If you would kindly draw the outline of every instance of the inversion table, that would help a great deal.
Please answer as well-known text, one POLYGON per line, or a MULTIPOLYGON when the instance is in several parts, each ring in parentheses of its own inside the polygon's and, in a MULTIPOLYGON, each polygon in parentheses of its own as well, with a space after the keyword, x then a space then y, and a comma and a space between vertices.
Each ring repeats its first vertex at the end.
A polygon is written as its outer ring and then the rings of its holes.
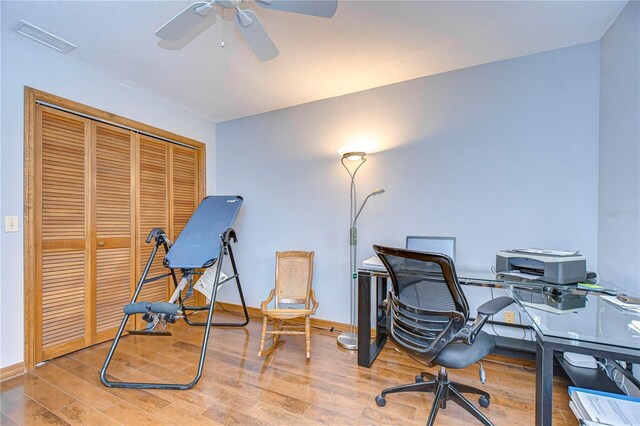
POLYGON ((108 353, 100 374, 101 382, 108 387, 144 389, 174 389, 183 390, 192 388, 201 378, 211 326, 242 327, 249 323, 249 318, 230 242, 237 242, 236 234, 232 227, 243 201, 241 196, 209 196, 202 201, 173 245, 161 228, 154 228, 148 236, 146 242, 150 243, 154 238, 155 244, 130 303, 124 307, 124 317, 108 353), (107 370, 120 340, 125 332, 129 335, 172 335, 167 331, 158 332, 153 330, 158 326, 164 327, 166 323, 175 323, 181 316, 188 324, 205 328, 198 368, 195 378, 187 384, 161 383, 116 382, 107 379, 107 370), (244 312, 244 321, 237 323, 211 323, 218 288, 223 284, 235 279, 244 312), (214 272, 207 268, 215 268, 215 275, 208 304, 201 306, 185 306, 182 296, 183 289, 189 285, 187 298, 192 291, 194 277, 202 274, 202 269, 214 272), (137 302, 138 297, 144 284, 171 277, 176 289, 168 302, 137 302), (146 278, 160 246, 164 248, 165 256, 163 263, 169 272, 156 277, 146 278), (124 331, 130 315, 142 314, 142 319, 148 322, 146 331, 124 331), (187 315, 188 311, 208 311, 207 322, 192 322, 187 315), (229 258, 233 273, 230 277, 220 280, 222 265, 225 257, 229 258), (176 270, 180 270, 183 275, 179 283, 176 278, 176 270))

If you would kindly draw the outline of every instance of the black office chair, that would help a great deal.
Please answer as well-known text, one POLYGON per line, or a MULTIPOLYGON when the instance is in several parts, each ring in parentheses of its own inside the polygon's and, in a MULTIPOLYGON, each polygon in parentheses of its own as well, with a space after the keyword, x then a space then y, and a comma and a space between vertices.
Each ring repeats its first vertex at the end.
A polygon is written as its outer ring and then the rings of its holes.
MULTIPOLYGON (((491 353, 495 346, 495 337, 480 330, 489 317, 513 303, 513 298, 499 297, 480 306, 475 321, 471 324, 466 324, 469 317, 469 307, 458 281, 452 259, 442 254, 418 252, 374 245, 374 251, 381 259, 390 275, 392 287, 387 303, 387 330, 389 338, 400 349, 406 352, 414 359, 431 367, 437 365, 441 367, 437 376, 424 372, 417 376, 415 383, 385 389, 375 399, 378 406, 383 407, 386 403, 385 396, 391 393, 406 392, 435 392, 435 397, 427 424, 433 426, 438 410, 446 408, 446 402, 450 400, 458 404, 485 425, 493 425, 462 393, 480 394, 479 402, 482 407, 489 407, 490 395, 486 392, 471 386, 449 381, 446 368, 465 368, 491 353)), ((484 371, 481 366, 480 379, 484 383, 484 371)))

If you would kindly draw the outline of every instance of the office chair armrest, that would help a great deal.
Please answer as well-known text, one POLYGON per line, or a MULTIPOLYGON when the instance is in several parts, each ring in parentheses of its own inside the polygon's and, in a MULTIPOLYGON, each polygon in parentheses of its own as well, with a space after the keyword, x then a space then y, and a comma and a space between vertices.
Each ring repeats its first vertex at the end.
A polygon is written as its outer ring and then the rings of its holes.
POLYGON ((263 311, 263 312, 268 309, 268 304, 274 299, 275 295, 275 289, 271 289, 271 290, 266 300, 264 300, 261 304, 261 311, 263 311))
POLYGON ((313 289, 311 289, 310 292, 310 297, 312 304, 312 314, 316 314, 315 313, 319 305, 315 297, 315 293, 313 289))
POLYGON ((502 310, 514 302, 514 301, 511 297, 503 296, 504 297, 499 297, 486 302, 479 307, 477 311, 479 315, 485 315, 490 316, 495 314, 502 310))
POLYGON ((478 308, 476 318, 472 324, 466 326, 457 333, 456 340, 463 340, 466 344, 471 345, 475 342, 477 335, 491 315, 494 315, 514 302, 512 298, 504 296, 504 297, 495 298, 485 303, 478 308))

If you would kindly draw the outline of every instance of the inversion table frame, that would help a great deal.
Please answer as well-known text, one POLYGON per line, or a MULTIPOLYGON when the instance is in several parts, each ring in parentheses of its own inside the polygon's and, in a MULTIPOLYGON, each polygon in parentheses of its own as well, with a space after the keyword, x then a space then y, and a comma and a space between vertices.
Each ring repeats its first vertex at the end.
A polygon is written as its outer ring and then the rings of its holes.
MULTIPOLYGON (((161 389, 184 390, 192 388, 201 379, 211 326, 242 327, 249 323, 249 315, 244 298, 232 249, 231 242, 237 242, 236 232, 231 228, 242 203, 242 196, 211 196, 205 198, 196 210, 174 244, 169 241, 162 229, 154 228, 146 239, 149 244, 155 238, 155 244, 129 305, 125 306, 123 320, 108 353, 100 374, 101 382, 108 387, 143 389, 161 389), (176 314, 182 314, 185 321, 191 325, 205 327, 198 368, 195 378, 187 384, 165 383, 118 382, 107 379, 107 370, 130 316, 148 311, 156 315, 175 319, 176 314), (244 321, 237 323, 213 323, 212 319, 218 287, 235 278, 244 313, 244 321), (209 305, 200 306, 185 306, 181 294, 187 283, 197 274, 196 269, 217 267, 209 305), (171 276, 176 289, 169 302, 136 302, 144 284, 159 280, 171 276), (163 264, 169 269, 169 273, 146 279, 160 245, 164 248, 165 256, 163 264), (207 322, 195 322, 187 319, 187 311, 208 311, 207 322), (234 274, 219 283, 223 262, 228 255, 234 274), (178 268, 184 274, 179 284, 175 272, 178 268)), ((129 334, 155 334, 152 332, 129 332, 129 334)))

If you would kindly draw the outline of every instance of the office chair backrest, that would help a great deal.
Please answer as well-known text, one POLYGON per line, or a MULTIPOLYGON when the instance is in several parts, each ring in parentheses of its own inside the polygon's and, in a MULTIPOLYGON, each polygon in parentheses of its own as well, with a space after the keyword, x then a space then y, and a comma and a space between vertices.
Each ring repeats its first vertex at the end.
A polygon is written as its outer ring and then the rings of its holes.
POLYGON ((287 304, 304 304, 307 309, 309 308, 313 269, 313 262, 314 252, 294 251, 289 251, 285 252, 276 252, 276 308, 280 303, 287 304))
POLYGON ((374 251, 379 256, 390 275, 392 286, 387 322, 388 330, 394 341, 420 360, 430 362, 453 338, 464 325, 469 317, 469 307, 456 276, 454 263, 450 257, 442 254, 420 252, 374 245, 374 251))

